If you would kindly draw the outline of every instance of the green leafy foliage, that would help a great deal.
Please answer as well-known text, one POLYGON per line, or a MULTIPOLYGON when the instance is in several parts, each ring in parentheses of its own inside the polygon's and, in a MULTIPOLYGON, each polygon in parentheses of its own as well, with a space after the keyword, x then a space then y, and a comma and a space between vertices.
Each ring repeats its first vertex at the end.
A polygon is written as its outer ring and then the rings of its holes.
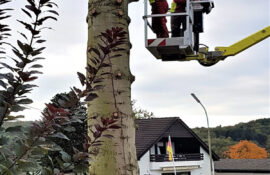
POLYGON ((74 171, 74 170, 78 165, 83 164, 88 168, 88 158, 89 156, 87 148, 84 148, 83 145, 88 143, 86 136, 87 136, 86 108, 85 107, 77 96, 73 90, 68 93, 57 94, 52 100, 51 99, 53 107, 58 108, 64 109, 69 111, 68 117, 64 120, 56 120, 54 127, 53 125, 54 130, 54 134, 47 138, 46 139, 47 141, 52 142, 59 146, 62 149, 56 150, 50 150, 48 153, 51 159, 48 159, 48 157, 43 157, 42 162, 43 167, 51 167, 51 169, 56 168, 61 172, 65 173, 69 173, 74 171), (83 159, 80 161, 75 163, 74 158, 77 154, 84 155, 83 159))
MULTIPOLYGON (((5 41, 6 38, 10 36, 10 33, 9 33, 11 30, 9 26, 5 24, 2 23, 2 20, 6 19, 10 17, 11 16, 7 14, 7 11, 11 10, 13 10, 9 8, 0 8, 0 59, 5 57, 2 57, 2 54, 6 54, 5 48, 2 46, 6 44, 5 41)), ((2 5, 6 4, 11 1, 9 0, 1 0, 0 2, 0 6, 2 7, 2 5)), ((6 84, 2 81, 0 79, 0 86, 6 86, 6 84)))
POLYGON ((14 125, 13 122, 9 127, 8 125, 1 129, 0 140, 0 174, 20 174, 24 172, 33 171, 39 168, 41 168, 36 160, 40 158, 46 151, 41 147, 42 143, 39 139, 39 143, 35 145, 32 144, 35 137, 32 140, 29 136, 29 123, 25 126, 18 125, 14 125))
MULTIPOLYGON (((9 116, 12 112, 16 113, 26 109, 25 105, 31 104, 32 100, 25 95, 33 90, 33 88, 38 86, 30 83, 38 78, 37 74, 43 73, 36 69, 42 68, 42 65, 35 63, 42 58, 38 56, 42 53, 45 47, 41 44, 45 42, 41 35, 41 31, 46 28, 43 24, 46 21, 50 19, 55 20, 58 13, 53 9, 58 6, 51 0, 41 0, 37 1, 33 0, 26 0, 27 4, 22 10, 23 14, 26 15, 23 19, 27 21, 19 20, 16 21, 25 27, 25 31, 22 32, 18 32, 22 38, 17 40, 17 44, 11 44, 4 41, 10 34, 10 30, 9 26, 1 23, 0 24, 0 46, 4 45, 9 47, 14 54, 11 56, 6 55, 5 48, 0 47, 1 58, 6 58, 4 61, 0 61, 0 127, 4 121, 14 120, 23 116, 9 116)), ((6 14, 6 12, 11 9, 6 8, 4 9, 0 9, 0 22, 11 16, 6 14)), ((0 5, 6 4, 10 0, 2 0, 0 5)))
POLYGON ((137 107, 136 106, 136 100, 132 100, 132 115, 137 119, 149 119, 155 117, 153 112, 150 112, 144 109, 137 107))
MULTIPOLYGON (((215 128, 211 128, 212 145, 214 152, 218 154, 221 157, 225 158, 224 152, 228 150, 231 146, 236 144, 237 143, 242 140, 248 140, 253 142, 266 149, 269 156, 270 150, 270 119, 260 119, 252 121, 251 121, 247 123, 240 123, 236 125, 223 127, 219 126, 215 128)), ((201 137, 206 144, 207 142, 207 128, 194 128, 195 133, 201 137)))

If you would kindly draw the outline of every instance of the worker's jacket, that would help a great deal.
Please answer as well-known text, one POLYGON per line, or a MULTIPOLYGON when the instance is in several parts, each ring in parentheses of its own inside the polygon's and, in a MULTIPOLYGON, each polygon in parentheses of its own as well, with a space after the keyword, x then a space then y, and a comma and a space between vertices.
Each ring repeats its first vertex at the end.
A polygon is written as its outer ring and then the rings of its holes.
POLYGON ((186 2, 186 0, 173 0, 171 7, 171 8, 170 12, 174 12, 172 13, 177 12, 185 12, 186 2))
POLYGON ((152 14, 163 14, 167 13, 168 9, 168 5, 167 0, 149 0, 150 3, 152 7, 152 14))
POLYGON ((158 2, 156 3, 167 1, 165 0, 149 0, 150 4, 152 4, 156 2, 158 2))

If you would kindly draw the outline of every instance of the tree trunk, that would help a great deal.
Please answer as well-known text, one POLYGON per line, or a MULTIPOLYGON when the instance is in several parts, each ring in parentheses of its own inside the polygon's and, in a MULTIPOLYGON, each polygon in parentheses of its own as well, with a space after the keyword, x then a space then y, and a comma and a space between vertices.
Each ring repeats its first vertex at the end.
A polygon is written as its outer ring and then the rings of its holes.
MULTIPOLYGON (((127 33, 126 43, 120 46, 123 50, 114 52, 113 54, 121 54, 121 56, 114 58, 105 60, 105 63, 113 65, 110 68, 106 67, 102 68, 96 76, 105 78, 101 84, 105 86, 102 90, 98 91, 98 98, 89 103, 88 104, 88 123, 89 127, 93 126, 97 121, 95 118, 116 116, 118 121, 117 124, 122 128, 118 129, 110 130, 109 134, 113 135, 113 138, 108 138, 102 137, 102 141, 104 141, 100 147, 97 156, 92 156, 90 162, 90 175, 139 175, 137 162, 135 142, 135 130, 134 117, 132 116, 131 99, 131 83, 133 82, 134 78, 130 71, 129 64, 129 57, 130 45, 128 33, 128 25, 130 21, 128 14, 128 0, 89 0, 88 29, 88 48, 97 48, 97 44, 101 42, 98 36, 99 36, 108 29, 112 29, 112 27, 122 27, 127 33), (100 75, 109 70, 113 75, 100 75)), ((93 64, 90 60, 88 55, 87 64, 93 64)), ((90 131, 88 135, 92 135, 90 131)))

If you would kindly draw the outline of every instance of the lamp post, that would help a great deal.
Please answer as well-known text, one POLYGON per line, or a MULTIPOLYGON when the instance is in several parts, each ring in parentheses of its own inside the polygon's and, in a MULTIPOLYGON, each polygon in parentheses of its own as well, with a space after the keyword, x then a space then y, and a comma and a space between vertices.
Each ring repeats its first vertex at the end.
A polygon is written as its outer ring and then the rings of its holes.
POLYGON ((214 175, 214 165, 212 161, 212 157, 211 142, 210 131, 209 122, 208 115, 206 109, 200 101, 193 92, 192 94, 191 92, 191 96, 201 105, 204 110, 206 116, 208 129, 208 138, 209 152, 210 160, 211 174, 214 175))

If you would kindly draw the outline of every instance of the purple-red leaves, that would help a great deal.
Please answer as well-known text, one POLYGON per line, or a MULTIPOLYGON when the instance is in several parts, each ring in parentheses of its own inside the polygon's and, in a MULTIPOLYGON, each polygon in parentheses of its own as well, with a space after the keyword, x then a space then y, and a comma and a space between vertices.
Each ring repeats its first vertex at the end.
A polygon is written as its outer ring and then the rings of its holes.
POLYGON ((51 0, 40 0, 40 2, 42 5, 50 1, 51 0))
POLYGON ((114 137, 113 136, 109 134, 106 134, 102 136, 108 138, 110 139, 114 137))
POLYGON ((25 7, 29 10, 33 12, 35 15, 39 15, 41 12, 40 8, 39 10, 35 5, 26 5, 25 7))
POLYGON ((81 74, 83 73, 77 72, 77 74, 82 85, 83 86, 84 86, 86 82, 86 78, 85 75, 81 74))
POLYGON ((105 54, 103 55, 107 55, 110 51, 110 50, 109 46, 105 46, 105 47, 100 44, 98 44, 99 48, 100 50, 101 48, 101 51, 105 54))
POLYGON ((101 117, 101 121, 104 127, 105 126, 106 127, 118 121, 113 118, 107 118, 101 117))
POLYGON ((84 136, 86 139, 89 144, 91 141, 91 139, 88 135, 84 135, 84 136))
POLYGON ((86 98, 85 101, 89 101, 88 102, 93 100, 99 96, 95 93, 89 93, 86 98))
POLYGON ((97 69, 89 64, 88 65, 86 68, 87 72, 91 75, 96 75, 98 71, 97 69))
POLYGON ((51 116, 55 118, 55 117, 59 118, 62 117, 67 117, 68 113, 69 114, 65 109, 61 108, 57 108, 55 107, 51 104, 46 104, 47 108, 47 113, 51 116))
POLYGON ((103 132, 97 131, 96 130, 93 134, 94 138, 96 139, 100 137, 102 133, 103 132))
POLYGON ((91 48, 87 51, 91 52, 92 50, 96 55, 100 57, 100 53, 98 49, 92 48, 91 48))
POLYGON ((83 146, 85 152, 89 151, 88 150, 91 145, 87 143, 84 143, 83 146))
POLYGON ((96 124, 94 125, 97 131, 104 131, 102 127, 98 124, 96 124))
POLYGON ((112 125, 108 127, 111 129, 120 129, 121 127, 117 125, 112 125))
POLYGON ((105 31, 109 33, 101 33, 102 36, 107 39, 109 43, 113 42, 113 40, 110 30, 105 31))

